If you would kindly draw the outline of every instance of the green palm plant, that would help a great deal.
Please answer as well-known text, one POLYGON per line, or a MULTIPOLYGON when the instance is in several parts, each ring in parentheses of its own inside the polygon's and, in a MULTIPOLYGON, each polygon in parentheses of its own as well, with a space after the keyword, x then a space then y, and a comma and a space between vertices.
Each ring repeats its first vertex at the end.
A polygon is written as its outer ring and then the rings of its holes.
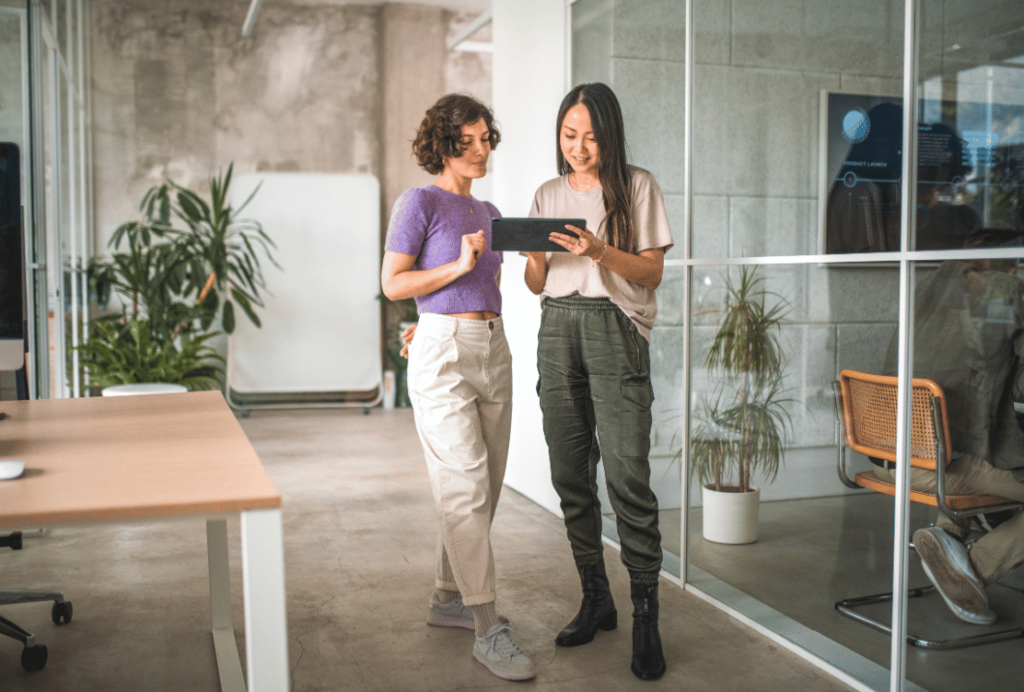
POLYGON ((258 327, 262 324, 253 306, 263 307, 261 294, 266 288, 260 265, 261 254, 280 269, 271 252, 275 246, 258 221, 238 217, 259 190, 259 185, 236 210, 228 202, 228 192, 234 167, 231 163, 225 173, 211 178, 209 182, 210 198, 209 204, 195 193, 173 182, 169 183, 174 192, 170 210, 187 228, 176 233, 176 245, 182 249, 182 261, 187 265, 183 293, 197 295, 196 302, 203 308, 202 325, 207 329, 219 312, 224 332, 232 334, 236 326, 235 303, 239 306, 251 322, 258 327))
POLYGON ((723 370, 732 393, 731 399, 723 403, 723 389, 719 390, 714 402, 704 399, 691 440, 691 465, 701 482, 719 490, 725 489, 725 480, 735 472, 738 492, 749 492, 753 473, 760 472, 769 480, 774 480, 783 461, 785 438, 792 421, 784 406, 792 400, 784 398, 782 380, 785 358, 779 339, 782 323, 788 312, 788 305, 782 297, 763 288, 763 280, 755 276, 756 268, 741 267, 739 281, 735 284, 726 276, 726 301, 715 336, 705 361, 708 370, 723 370))
POLYGON ((257 313, 266 289, 261 267, 263 257, 278 266, 272 255, 274 244, 257 221, 239 218, 239 214, 258 191, 259 187, 236 209, 229 202, 229 191, 234 165, 209 180, 210 200, 170 180, 147 191, 139 207, 140 218, 118 226, 111 238, 112 257, 94 261, 89 271, 95 281, 111 287, 122 299, 122 310, 116 324, 100 319, 86 343, 79 347, 89 372, 89 380, 99 385, 155 381, 187 384, 191 387, 208 387, 220 381, 221 368, 215 361, 224 359, 205 343, 218 332, 209 332, 218 315, 224 331, 231 334, 236 326, 235 304, 258 327, 262 324, 257 313), (126 352, 131 349, 146 351, 133 357, 126 352))
POLYGON ((216 332, 200 334, 183 333, 176 345, 168 346, 152 331, 152 323, 145 319, 130 318, 124 324, 114 320, 98 320, 93 322, 94 336, 77 348, 88 370, 90 386, 99 387, 146 382, 158 382, 183 385, 190 389, 207 389, 222 383, 223 368, 219 365, 224 359, 206 343, 216 332))
POLYGON ((232 163, 225 173, 209 178, 210 202, 196 193, 170 180, 149 190, 140 205, 142 220, 122 224, 111 237, 111 245, 116 248, 126 241, 129 252, 113 256, 125 285, 115 284, 123 295, 132 295, 132 314, 139 314, 141 298, 147 315, 167 319, 175 336, 189 328, 189 319, 198 317, 204 330, 208 329, 219 314, 224 331, 230 335, 236 327, 235 303, 255 326, 262 326, 255 307, 263 307, 261 294, 267 290, 261 267, 261 255, 279 268, 271 253, 275 246, 258 221, 238 216, 258 192, 259 185, 238 208, 231 207, 228 197, 233 171, 232 163), (184 230, 174 226, 175 220, 184 223, 184 230))

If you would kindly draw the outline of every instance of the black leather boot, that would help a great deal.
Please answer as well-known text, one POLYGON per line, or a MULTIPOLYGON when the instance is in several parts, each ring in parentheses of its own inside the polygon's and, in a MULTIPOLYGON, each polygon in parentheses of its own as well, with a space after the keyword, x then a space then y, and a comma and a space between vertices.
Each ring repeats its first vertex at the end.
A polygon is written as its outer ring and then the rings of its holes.
POLYGON ((596 564, 578 567, 583 591, 583 597, 580 609, 574 620, 558 634, 555 641, 558 646, 576 646, 592 642, 598 628, 609 631, 617 628, 617 613, 610 591, 604 563, 602 561, 596 564))
POLYGON ((658 615, 659 607, 657 582, 647 585, 632 581, 631 586, 631 599, 634 605, 633 624, 633 652, 631 669, 635 676, 643 680, 657 680, 663 676, 666 667, 658 625, 658 615))

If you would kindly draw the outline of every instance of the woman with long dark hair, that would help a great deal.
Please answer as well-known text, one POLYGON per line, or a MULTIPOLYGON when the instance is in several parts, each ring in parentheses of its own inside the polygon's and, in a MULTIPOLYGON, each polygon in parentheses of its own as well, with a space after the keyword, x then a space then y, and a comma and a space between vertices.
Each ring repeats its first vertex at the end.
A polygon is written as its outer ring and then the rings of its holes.
POLYGON ((650 377, 649 340, 657 309, 655 290, 661 282, 664 256, 673 243, 661 191, 650 172, 627 164, 621 109, 612 90, 602 83, 579 85, 564 98, 558 113, 556 132, 558 177, 542 185, 535 194, 531 217, 586 218, 586 228, 567 226, 568 233, 553 233, 550 239, 569 252, 527 253, 526 282, 532 292, 541 296, 543 308, 538 347, 539 393, 554 485, 560 497, 567 532, 584 593, 579 613, 555 638, 559 646, 576 646, 592 641, 598 629, 613 630, 618 624, 603 558, 602 518, 596 482, 596 464, 603 461, 612 508, 616 515, 622 559, 630 577, 634 609, 632 671, 639 679, 659 679, 666 669, 658 626, 658 582, 662 556, 657 501, 650 487, 649 453, 653 394, 650 377))
POLYGON ((510 434, 512 393, 511 354, 504 335, 499 288, 501 253, 490 250, 491 219, 500 215, 493 205, 470 196, 472 181, 486 175, 489 153, 501 139, 489 108, 467 95, 453 94, 441 98, 426 113, 412 147, 420 166, 439 177, 429 186, 407 190, 396 201, 389 224, 382 267, 382 291, 391 300, 415 298, 420 316, 414 342, 408 344, 408 385, 417 428, 423 447, 439 520, 435 589, 430 600, 426 624, 475 630, 474 658, 498 677, 522 681, 537 676, 533 664, 519 646, 509 621, 497 615, 494 564, 490 530, 504 477, 510 434))

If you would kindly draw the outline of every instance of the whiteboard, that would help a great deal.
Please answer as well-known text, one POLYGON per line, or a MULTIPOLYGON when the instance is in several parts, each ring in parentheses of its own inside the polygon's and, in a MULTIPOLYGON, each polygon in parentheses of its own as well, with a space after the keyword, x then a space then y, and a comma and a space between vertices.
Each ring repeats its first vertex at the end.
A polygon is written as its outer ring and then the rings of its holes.
POLYGON ((236 208, 260 185, 259 191, 239 217, 257 220, 277 246, 274 255, 281 269, 264 259, 261 263, 267 286, 264 308, 258 311, 263 327, 255 328, 241 310, 236 308, 236 329, 228 341, 227 391, 240 394, 352 392, 379 389, 382 379, 380 277, 380 189, 376 176, 354 174, 269 173, 237 176, 231 184, 231 205, 236 208))

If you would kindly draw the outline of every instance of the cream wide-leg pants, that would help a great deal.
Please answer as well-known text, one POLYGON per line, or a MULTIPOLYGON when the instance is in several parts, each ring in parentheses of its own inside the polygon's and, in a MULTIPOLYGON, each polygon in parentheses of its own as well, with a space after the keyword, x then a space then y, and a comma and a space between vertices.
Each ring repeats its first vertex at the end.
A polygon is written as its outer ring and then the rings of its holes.
POLYGON ((506 341, 501 318, 484 321, 456 318, 445 315, 425 314, 420 317, 415 337, 409 349, 408 384, 417 429, 422 443, 440 524, 436 587, 461 593, 466 606, 479 605, 495 601, 495 575, 490 529, 503 483, 510 435, 512 386, 510 351, 506 341))

